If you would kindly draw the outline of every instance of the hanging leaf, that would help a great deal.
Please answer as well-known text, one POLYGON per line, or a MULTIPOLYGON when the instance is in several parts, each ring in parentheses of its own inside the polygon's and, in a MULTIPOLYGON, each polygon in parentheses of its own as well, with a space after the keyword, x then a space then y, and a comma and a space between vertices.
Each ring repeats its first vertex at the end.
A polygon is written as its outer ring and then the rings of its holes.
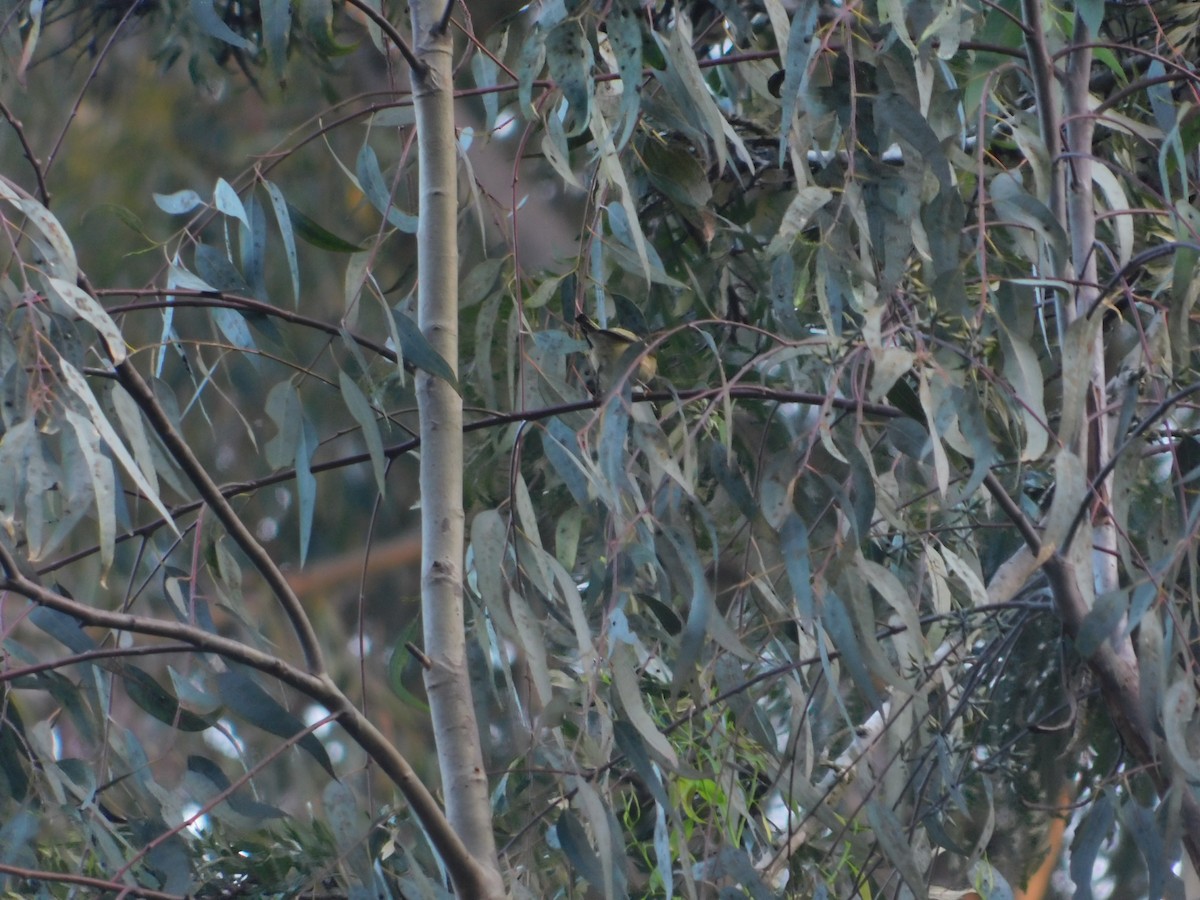
POLYGON ((460 390, 457 378, 449 364, 432 346, 421 332, 415 322, 405 314, 393 308, 392 315, 399 339, 401 353, 405 364, 422 370, 449 383, 456 391, 460 390))
POLYGON ((263 43, 276 80, 283 83, 291 21, 291 0, 259 0, 263 27, 263 43))
POLYGON ((214 0, 190 0, 190 7, 192 15, 202 32, 214 38, 251 53, 255 51, 255 46, 228 26, 214 8, 214 0))
POLYGON ((297 744, 312 756, 331 778, 337 778, 328 755, 318 739, 308 731, 302 722, 281 706, 254 681, 248 676, 236 671, 230 670, 217 675, 216 679, 219 695, 227 708, 246 722, 275 736, 290 740, 298 737, 297 744))
POLYGON ((290 221, 297 236, 314 247, 332 252, 343 253, 356 253, 363 252, 366 248, 353 243, 342 238, 327 230, 288 202, 286 207, 290 221))
POLYGON ((359 425, 370 456, 378 490, 381 496, 385 494, 385 472, 386 462, 378 422, 374 413, 366 397, 345 371, 339 370, 339 384, 343 399, 349 411, 359 425))
POLYGON ((418 231, 418 217, 402 212, 395 204, 390 191, 384 181, 375 152, 368 144, 364 143, 360 149, 357 161, 356 172, 359 183, 364 193, 373 206, 383 215, 389 223, 405 233, 414 234, 418 231))
POLYGON ((218 721, 219 712, 201 716, 181 707, 177 698, 144 670, 127 663, 118 670, 127 694, 136 705, 159 721, 185 732, 198 732, 206 730, 218 721))
POLYGON ((264 184, 271 202, 280 234, 283 243, 293 290, 294 305, 298 305, 300 293, 300 284, 298 258, 290 208, 281 190, 272 182, 264 180, 264 184))

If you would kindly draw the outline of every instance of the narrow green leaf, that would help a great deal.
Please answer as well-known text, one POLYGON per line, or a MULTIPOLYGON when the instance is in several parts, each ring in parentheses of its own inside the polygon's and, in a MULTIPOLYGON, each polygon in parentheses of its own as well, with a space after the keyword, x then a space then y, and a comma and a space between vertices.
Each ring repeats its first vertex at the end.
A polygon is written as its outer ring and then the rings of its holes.
POLYGON ((1174 879, 1171 869, 1172 863, 1160 828, 1151 809, 1140 805, 1135 797, 1125 795, 1118 814, 1121 821, 1122 831, 1131 837, 1145 861, 1146 871, 1146 900, 1160 900, 1164 895, 1168 879, 1174 879))
POLYGON ((588 841, 587 834, 579 820, 570 810, 564 810, 555 825, 555 835, 572 868, 595 888, 602 890, 605 882, 603 869, 600 860, 588 841))
POLYGON ((47 280, 60 299, 78 315, 94 327, 101 336, 114 363, 118 365, 124 362, 127 357, 127 352, 125 342, 118 326, 99 302, 75 283, 51 276, 47 280))
POLYGON ((630 0, 624 0, 615 4, 606 21, 608 40, 616 60, 622 88, 620 107, 618 113, 620 124, 615 146, 619 151, 626 145, 638 120, 641 101, 643 35, 639 8, 630 0))
POLYGON ((789 30, 784 65, 784 76, 779 95, 782 103, 782 110, 778 159, 780 166, 784 164, 789 136, 795 120, 800 99, 808 94, 807 88, 812 68, 811 61, 822 49, 822 42, 813 40, 821 5, 817 0, 805 0, 794 12, 789 30))
POLYGON ((66 613, 41 605, 36 605, 30 610, 29 620, 37 627, 57 640, 77 655, 96 649, 96 643, 84 629, 82 622, 66 613))
POLYGON ((821 621, 857 687, 871 709, 880 709, 881 702, 864 659, 859 637, 855 632, 851 619, 840 596, 832 590, 826 590, 821 599, 821 621))
MULTIPOLYGON (((266 819, 281 818, 286 815, 282 810, 248 797, 245 787, 241 787, 226 795, 221 802, 238 815, 256 822, 266 819)), ((213 797, 230 789, 231 782, 218 765, 207 758, 196 755, 189 755, 187 761, 187 770, 189 774, 197 776, 210 784, 213 789, 193 798, 199 801, 209 801, 213 797)), ((190 786, 195 787, 197 782, 191 779, 190 786)))
POLYGON ((268 298, 266 284, 266 250, 267 236, 265 216, 261 205, 255 196, 250 195, 245 204, 245 211, 249 224, 239 227, 239 262, 246 281, 251 291, 250 296, 266 302, 268 298))
POLYGON ((222 41, 240 49, 253 53, 256 49, 254 45, 229 27, 214 8, 214 0, 190 0, 190 6, 192 15, 202 32, 218 40, 222 41))
POLYGON ((1055 263, 1068 258, 1069 243, 1063 226, 1043 203, 1025 191, 1018 174, 1005 171, 993 178, 989 189, 997 216, 1002 220, 1030 229, 1041 237, 1051 249, 1055 263))
POLYGON ((111 403, 131 448, 134 458, 146 479, 157 491, 159 487, 157 473, 154 462, 155 456, 149 436, 145 429, 140 409, 121 385, 114 383, 109 391, 111 403))
POLYGON ((564 128, 567 138, 576 137, 586 130, 592 115, 593 85, 591 77, 593 58, 591 44, 584 35, 580 21, 574 18, 567 18, 550 31, 545 40, 545 46, 548 74, 551 80, 562 93, 568 107, 563 115, 564 128))
MULTIPOLYGON (((952 177, 949 161, 936 134, 917 108, 901 95, 892 91, 882 91, 876 96, 874 106, 876 126, 889 129, 916 152, 905 156, 906 165, 923 165, 933 172, 942 190, 949 190, 952 186, 952 177)), ((880 133, 881 145, 886 146, 889 142, 887 133, 880 133)))
POLYGON ((219 718, 219 713, 201 716, 182 708, 174 694, 161 685, 147 671, 127 663, 117 669, 128 696, 136 705, 159 721, 185 732, 201 732, 212 726, 219 718))
POLYGON ((253 352, 257 349, 244 315, 237 310, 226 307, 218 307, 210 310, 210 315, 221 333, 230 343, 233 347, 247 352, 244 357, 253 365, 257 367, 259 362, 257 354, 253 352))
POLYGON ((332 252, 343 253, 354 253, 363 252, 366 248, 350 242, 332 233, 324 228, 291 204, 287 203, 286 207, 296 235, 306 242, 315 247, 332 252))
POLYGON ((421 637, 421 621, 419 616, 413 616, 407 622, 394 642, 388 659, 387 674, 389 687, 404 704, 424 713, 428 713, 429 708, 427 703, 410 692, 405 683, 405 676, 411 662, 414 667, 419 666, 406 645, 413 641, 419 641, 421 637))
POLYGON ((873 840, 877 842, 887 859, 895 866, 904 882, 915 896, 926 896, 926 887, 921 872, 918 868, 911 839, 895 813, 886 805, 873 799, 866 803, 867 818, 871 825, 873 840))
MULTIPOLYGON (((725 136, 725 120, 703 76, 696 53, 692 46, 692 22, 681 10, 675 21, 675 26, 666 38, 655 32, 659 47, 667 61, 669 73, 685 95, 676 99, 693 124, 706 138, 716 155, 718 172, 724 172, 728 158, 725 136)), ((664 79, 664 85, 670 90, 675 86, 664 79)), ((662 73, 656 72, 656 76, 662 80, 662 73)), ((673 93, 680 92, 677 86, 673 93)))
POLYGON ((796 238, 804 229, 813 216, 832 199, 833 193, 824 187, 807 186, 798 189, 787 209, 777 232, 772 238, 767 250, 767 257, 777 256, 790 250, 796 238))
POLYGON ((518 86, 518 103, 522 114, 529 118, 533 118, 535 114, 532 102, 532 91, 533 83, 541 72, 546 58, 546 26, 539 21, 529 32, 522 47, 517 66, 518 86))
POLYGON ((1195 733, 1198 699, 1193 676, 1189 673, 1183 673, 1164 693, 1161 713, 1163 730, 1172 760, 1192 781, 1200 781, 1200 754, 1194 747, 1191 736, 1195 733))
POLYGON ((674 749, 646 710, 637 679, 637 659, 630 644, 620 643, 612 649, 610 668, 614 686, 629 723, 638 732, 648 748, 673 771, 679 767, 679 759, 674 749))
POLYGON ((460 391, 459 383, 448 362, 433 348, 412 319, 404 313, 393 308, 391 312, 396 329, 404 362, 448 382, 456 391, 460 391))
POLYGON ((195 249, 194 259, 196 272, 205 283, 217 291, 251 297, 252 292, 245 278, 223 252, 210 245, 199 243, 195 249))
POLYGON ((273 72, 277 81, 283 83, 291 21, 291 0, 259 0, 263 27, 263 43, 273 72))
POLYGON ((217 675, 218 691, 227 708, 248 723, 278 737, 291 739, 301 734, 296 744, 309 753, 333 779, 337 777, 329 757, 319 740, 307 730, 304 724, 276 701, 251 678, 234 669, 217 675))
POLYGON ((1069 857, 1070 875, 1075 884, 1075 900, 1092 900, 1095 863, 1115 821, 1114 803, 1107 791, 1099 796, 1084 815, 1076 831, 1069 857))
POLYGON ((303 411, 299 430, 294 463, 295 467, 298 503, 297 508, 300 530, 300 565, 303 566, 306 561, 310 543, 315 511, 315 504, 317 493, 317 484, 311 470, 311 461, 319 443, 315 427, 303 411))
POLYGON ((55 216, 38 201, 20 196, 4 180, 0 178, 0 196, 22 211, 45 240, 40 240, 34 235, 30 235, 41 251, 49 274, 70 283, 75 283, 78 278, 78 265, 74 248, 65 230, 55 216))
POLYGON ((377 419, 366 397, 345 371, 339 371, 339 383, 344 402, 351 414, 359 425, 370 456, 378 490, 382 497, 385 493, 385 471, 386 463, 381 436, 377 419))
POLYGON ((294 306, 298 306, 300 291, 300 283, 297 250, 289 206, 281 190, 272 182, 264 180, 264 185, 270 199, 284 247, 293 289, 294 306))
POLYGON ((364 143, 360 149, 356 165, 356 175, 364 194, 375 208, 385 217, 388 222, 403 232, 413 234, 417 233, 418 223, 417 216, 407 214, 396 205, 390 191, 385 182, 375 153, 369 144, 364 143))
POLYGON ((103 454, 100 444, 100 434, 92 421, 67 408, 63 413, 71 425, 91 479, 92 497, 96 507, 97 525, 99 532, 100 553, 102 570, 106 573, 112 565, 115 549, 116 519, 115 505, 116 491, 115 475, 111 461, 103 454))

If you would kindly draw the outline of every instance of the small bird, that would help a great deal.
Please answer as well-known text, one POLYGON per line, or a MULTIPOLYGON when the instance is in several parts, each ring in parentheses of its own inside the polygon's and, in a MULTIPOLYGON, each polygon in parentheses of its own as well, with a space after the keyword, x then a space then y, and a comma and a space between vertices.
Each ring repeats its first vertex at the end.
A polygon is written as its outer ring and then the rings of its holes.
POLYGON ((637 351, 635 378, 640 382, 649 382, 657 374, 657 362, 654 356, 647 351, 644 340, 631 331, 621 328, 601 328, 585 314, 580 313, 575 320, 591 350, 590 357, 601 389, 607 390, 615 379, 625 374, 633 365, 633 354, 637 351))

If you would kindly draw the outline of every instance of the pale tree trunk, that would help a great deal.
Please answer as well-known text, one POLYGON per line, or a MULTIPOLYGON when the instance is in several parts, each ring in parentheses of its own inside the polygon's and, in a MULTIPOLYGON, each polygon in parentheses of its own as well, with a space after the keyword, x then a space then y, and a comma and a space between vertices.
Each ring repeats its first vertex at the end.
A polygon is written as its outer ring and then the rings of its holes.
MULTIPOLYGON (((463 587, 464 517, 462 497, 463 459, 461 398, 447 381, 418 370, 416 377, 421 440, 420 475, 423 556, 421 584, 425 651, 430 663, 425 676, 447 817, 467 848, 489 874, 485 892, 473 896, 504 896, 497 861, 488 788, 467 667, 463 587)), ((457 164, 452 85, 452 40, 438 26, 447 0, 412 0, 411 17, 415 53, 421 68, 412 73, 419 157, 418 320, 421 332, 456 372, 458 368, 458 331, 457 164)))

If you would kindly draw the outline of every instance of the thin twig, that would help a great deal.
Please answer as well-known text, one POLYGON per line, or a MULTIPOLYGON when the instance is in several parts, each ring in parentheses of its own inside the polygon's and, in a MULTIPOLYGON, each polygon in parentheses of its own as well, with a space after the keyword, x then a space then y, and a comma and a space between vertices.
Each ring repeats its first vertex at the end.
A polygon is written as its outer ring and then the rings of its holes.
POLYGON ((22 123, 12 112, 2 99, 0 99, 0 113, 13 129, 23 150, 24 155, 29 162, 36 178, 39 199, 43 206, 49 207, 51 198, 46 184, 43 169, 27 140, 22 123))

